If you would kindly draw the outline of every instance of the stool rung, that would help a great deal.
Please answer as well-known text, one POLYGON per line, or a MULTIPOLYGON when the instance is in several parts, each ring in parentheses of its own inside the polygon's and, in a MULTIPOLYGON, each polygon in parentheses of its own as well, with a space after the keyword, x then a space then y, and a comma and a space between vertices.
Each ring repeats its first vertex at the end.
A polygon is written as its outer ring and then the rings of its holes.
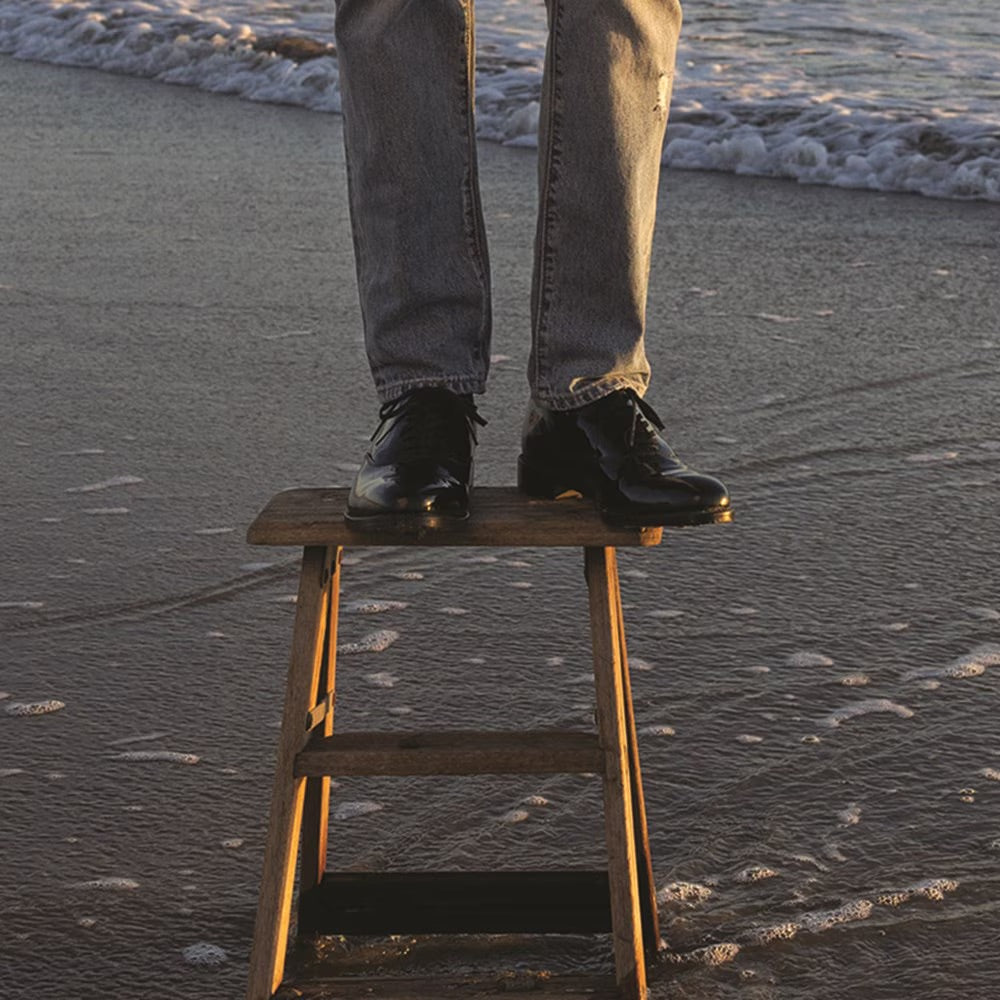
POLYGON ((557 871, 433 872, 371 872, 326 873, 318 885, 302 894, 299 910, 299 932, 310 934, 383 934, 606 933, 611 931, 608 874, 604 871, 557 871))
POLYGON ((548 975, 528 972, 488 976, 443 976, 416 978, 386 978, 363 975, 322 980, 300 981, 292 977, 275 995, 274 1000, 484 1000, 488 998, 511 1000, 520 996, 528 998, 551 998, 561 1000, 621 1000, 621 993, 616 989, 614 977, 597 975, 548 975))
POLYGON ((447 731, 394 733, 352 732, 312 739, 296 757, 294 772, 297 777, 372 775, 412 776, 428 775, 603 773, 604 757, 596 734, 579 731, 519 731, 499 732, 447 731))

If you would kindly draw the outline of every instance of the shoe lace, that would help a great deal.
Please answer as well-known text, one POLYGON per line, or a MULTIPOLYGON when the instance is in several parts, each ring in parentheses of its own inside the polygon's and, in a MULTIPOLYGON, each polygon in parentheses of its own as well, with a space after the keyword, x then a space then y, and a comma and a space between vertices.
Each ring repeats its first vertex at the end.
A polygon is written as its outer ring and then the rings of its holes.
POLYGON ((634 462, 648 471, 655 472, 659 470, 662 464, 663 448, 671 449, 657 432, 664 429, 664 423, 650 404, 630 388, 625 392, 634 404, 631 408, 631 423, 627 437, 629 452, 634 462))
MULTIPOLYGON (((372 436, 373 441, 379 433, 383 422, 395 416, 404 408, 410 410, 414 418, 405 422, 401 430, 400 445, 410 460, 436 459, 440 456, 442 441, 448 440, 449 435, 454 434, 454 412, 418 390, 383 404, 379 411, 380 424, 372 436)), ((473 443, 478 443, 476 426, 487 426, 487 421, 479 414, 471 396, 455 396, 456 400, 472 436, 473 443)))

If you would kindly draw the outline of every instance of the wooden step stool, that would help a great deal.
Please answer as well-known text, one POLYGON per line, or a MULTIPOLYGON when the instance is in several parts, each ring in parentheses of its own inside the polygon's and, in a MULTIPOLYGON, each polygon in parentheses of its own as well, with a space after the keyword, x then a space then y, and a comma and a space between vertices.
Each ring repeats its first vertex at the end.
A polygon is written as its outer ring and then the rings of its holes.
MULTIPOLYGON (((248 541, 260 545, 302 545, 304 550, 262 878, 250 963, 248 1000, 269 1000, 282 986, 297 858, 301 847, 298 933, 380 934, 546 932, 613 934, 617 990, 601 988, 600 996, 646 997, 646 956, 659 948, 659 933, 614 547, 658 545, 662 528, 612 528, 602 523, 590 503, 580 500, 532 501, 511 488, 476 488, 471 519, 428 531, 357 533, 343 522, 346 489, 293 489, 276 495, 249 528, 248 541), (333 733, 340 557, 344 546, 391 546, 580 546, 584 548, 596 693, 597 731, 333 733), (521 774, 592 773, 602 775, 608 871, 438 873, 434 874, 326 873, 329 776, 521 774)), ((412 982, 403 992, 369 978, 328 984, 325 993, 296 982, 301 997, 416 996, 412 982)), ((577 977, 556 977, 532 984, 550 995, 597 998, 593 983, 577 977)), ((483 996, 482 982, 436 983, 419 997, 483 996)))

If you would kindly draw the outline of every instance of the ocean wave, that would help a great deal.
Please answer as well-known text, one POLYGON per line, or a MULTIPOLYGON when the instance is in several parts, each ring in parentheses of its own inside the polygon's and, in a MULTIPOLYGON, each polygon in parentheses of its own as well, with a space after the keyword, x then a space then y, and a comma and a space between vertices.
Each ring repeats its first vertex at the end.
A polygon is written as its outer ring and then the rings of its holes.
MULTIPOLYGON (((821 92, 814 81, 771 74, 767 85, 725 78, 732 66, 712 64, 690 59, 677 81, 662 162, 671 167, 793 179, 803 183, 971 200, 1000 201, 1000 131, 995 116, 980 100, 958 111, 936 109, 918 102, 888 104, 879 93, 821 92)), ((111 2, 96 0, 62 3, 51 0, 0 0, 0 51, 24 59, 93 68, 325 112, 340 112, 339 74, 332 31, 332 11, 318 15, 309 5, 289 6, 184 3, 177 0, 111 2)), ((517 43, 488 23, 480 33, 481 58, 477 96, 477 129, 481 138, 511 145, 537 145, 541 48, 533 20, 517 43)))

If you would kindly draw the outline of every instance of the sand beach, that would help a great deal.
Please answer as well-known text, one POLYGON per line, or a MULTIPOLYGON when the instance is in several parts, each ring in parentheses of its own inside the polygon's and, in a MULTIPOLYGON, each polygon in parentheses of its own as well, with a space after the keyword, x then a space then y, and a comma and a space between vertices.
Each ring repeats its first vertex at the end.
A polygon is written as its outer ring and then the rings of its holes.
MULTIPOLYGON (((298 553, 246 547, 244 529, 268 497, 288 485, 348 484, 377 414, 361 344, 338 117, 86 70, 24 62, 0 56, 0 468, 0 839, 7 876, 0 881, 0 995, 11 1000, 219 1000, 242 996, 298 553)), ((654 401, 680 454, 728 481, 737 514, 733 526, 673 533, 661 549, 623 557, 623 582, 665 937, 678 958, 654 975, 653 996, 987 1000, 995 994, 1000 860, 1000 753, 995 722, 1000 686, 1000 545, 995 503, 1000 481, 1000 205, 799 185, 795 182, 667 169, 663 179, 648 324, 654 401), (712 945, 737 945, 721 965, 712 945)), ((451 551, 349 553, 344 639, 362 646, 381 630, 396 638, 345 662, 341 725, 404 728, 418 720, 474 726, 510 714, 539 724, 586 723, 591 711, 576 554, 503 551, 490 563, 451 551)), ((334 794, 338 865, 403 867, 519 865, 600 860, 599 793, 581 780, 482 780, 461 797, 448 783, 345 782, 334 794)), ((482 484, 512 483, 525 399, 535 153, 483 143, 479 155, 496 293, 494 361, 476 470, 482 484)), ((575 943, 551 960, 599 969, 606 948, 575 943)), ((404 969, 403 959, 376 948, 371 967, 404 969)), ((498 948, 498 966, 519 961, 498 948)))

